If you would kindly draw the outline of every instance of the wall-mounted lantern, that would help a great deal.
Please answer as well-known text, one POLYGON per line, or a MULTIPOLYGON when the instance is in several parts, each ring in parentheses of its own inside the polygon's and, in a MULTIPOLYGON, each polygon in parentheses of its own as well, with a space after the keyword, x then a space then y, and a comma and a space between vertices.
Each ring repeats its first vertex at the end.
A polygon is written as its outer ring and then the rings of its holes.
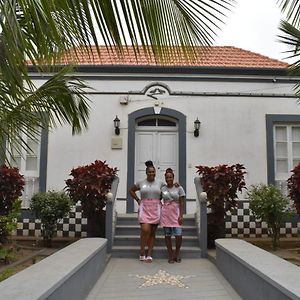
POLYGON ((197 118, 194 122, 194 136, 197 137, 199 136, 199 131, 201 123, 198 119, 198 116, 197 118))
POLYGON ((115 134, 118 135, 120 134, 120 127, 119 129, 120 125, 120 120, 117 115, 116 118, 113 120, 115 129, 115 134))

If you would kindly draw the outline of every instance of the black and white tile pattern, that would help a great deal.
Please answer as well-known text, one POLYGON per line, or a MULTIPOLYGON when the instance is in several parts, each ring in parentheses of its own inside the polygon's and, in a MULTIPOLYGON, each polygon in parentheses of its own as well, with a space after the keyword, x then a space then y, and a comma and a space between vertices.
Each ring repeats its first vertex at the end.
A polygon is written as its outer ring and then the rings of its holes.
MULTIPOLYGON (((231 213, 227 213, 225 220, 226 237, 233 237, 237 238, 250 237, 268 237, 268 231, 266 222, 262 222, 255 220, 254 216, 250 214, 249 201, 238 201, 238 207, 231 213)), ((81 206, 77 206, 73 207, 68 217, 64 218, 58 222, 57 231, 57 237, 87 237, 87 219, 82 217, 81 206)), ((20 236, 41 236, 41 221, 30 216, 29 218, 22 218, 18 219, 17 230, 16 234, 20 236)), ((300 234, 300 217, 295 217, 284 224, 280 231, 282 236, 291 237, 298 237, 300 234)))
MULTIPOLYGON (((73 207, 68 217, 61 219, 63 220, 58 220, 57 227, 57 237, 87 237, 87 219, 82 217, 81 206, 78 205, 73 207)), ((41 236, 41 221, 32 217, 27 218, 18 218, 17 226, 17 230, 16 234, 19 236, 41 236)))
MULTIPOLYGON (((249 201, 238 201, 238 206, 232 213, 228 213, 225 219, 225 223, 226 237, 236 237, 240 238, 247 237, 268 237, 268 230, 266 222, 261 222, 255 219, 255 218, 250 212, 249 205, 249 201)), ((289 222, 285 222, 280 230, 280 235, 287 237, 297 237, 300 232, 300 219, 298 216, 293 218, 289 222)))

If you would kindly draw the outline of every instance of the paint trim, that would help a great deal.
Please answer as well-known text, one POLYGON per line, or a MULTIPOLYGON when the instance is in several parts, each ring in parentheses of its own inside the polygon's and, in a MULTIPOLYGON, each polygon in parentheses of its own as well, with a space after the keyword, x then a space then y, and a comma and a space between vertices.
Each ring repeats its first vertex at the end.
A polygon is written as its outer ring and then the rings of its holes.
POLYGON ((275 184, 275 172, 274 151, 274 146, 273 127, 275 123, 278 124, 285 123, 283 124, 290 123, 300 123, 300 115, 287 115, 267 114, 266 117, 266 133, 267 155, 267 176, 268 184, 275 184))
MULTIPOLYGON (((154 108, 152 107, 148 107, 133 112, 128 115, 128 141, 127 164, 127 199, 126 212, 130 213, 134 212, 134 202, 129 194, 129 190, 134 184, 135 153, 135 132, 136 120, 139 118, 148 116, 155 115, 154 108)), ((175 110, 163 107, 160 112, 160 116, 166 116, 174 118, 178 121, 178 138, 179 150, 178 157, 179 181, 180 183, 186 191, 186 116, 183 114, 175 110)))

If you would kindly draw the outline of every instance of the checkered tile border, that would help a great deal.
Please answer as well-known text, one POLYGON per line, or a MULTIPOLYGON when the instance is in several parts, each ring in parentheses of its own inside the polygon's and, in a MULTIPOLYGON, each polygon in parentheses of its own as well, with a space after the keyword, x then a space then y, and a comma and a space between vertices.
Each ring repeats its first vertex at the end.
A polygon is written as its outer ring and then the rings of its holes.
MULTIPOLYGON (((249 205, 249 201, 238 201, 238 207, 231 213, 227 213, 225 220, 226 237, 237 237, 241 238, 246 237, 268 237, 267 223, 257 221, 250 212, 249 205)), ((71 211, 68 217, 64 218, 58 222, 57 231, 57 237, 87 237, 87 219, 82 217, 81 206, 74 206, 71 211)), ((41 236, 41 223, 39 219, 29 218, 22 219, 18 219, 16 235, 20 236, 41 236)), ((296 217, 289 222, 286 222, 284 227, 280 229, 281 236, 292 237, 298 237, 298 233, 300 235, 300 217, 296 217)))
MULTIPOLYGON (((69 216, 58 221, 57 226, 57 237, 87 237, 87 219, 82 217, 81 206, 73 206, 69 215, 69 216)), ((41 222, 39 219, 29 218, 19 218, 17 221, 17 229, 16 234, 19 236, 41 236, 41 222)))
MULTIPOLYGON (((225 227, 226 237, 241 237, 239 238, 248 237, 268 237, 268 231, 266 222, 262 222, 255 220, 255 218, 250 212, 249 205, 249 201, 238 201, 238 205, 236 209, 231 213, 227 213, 225 220, 225 227)), ((298 216, 292 219, 288 222, 285 222, 285 226, 280 229, 281 236, 290 237, 298 237, 298 232, 300 235, 300 219, 298 216)))

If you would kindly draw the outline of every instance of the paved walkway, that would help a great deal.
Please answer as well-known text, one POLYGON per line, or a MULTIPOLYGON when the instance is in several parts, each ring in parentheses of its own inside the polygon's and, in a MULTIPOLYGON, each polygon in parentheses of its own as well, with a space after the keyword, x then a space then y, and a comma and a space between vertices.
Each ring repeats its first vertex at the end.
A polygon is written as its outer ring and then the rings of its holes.
POLYGON ((91 291, 86 300, 106 299, 110 300, 114 299, 131 300, 146 299, 157 300, 173 300, 177 299, 194 300, 204 299, 211 300, 228 300, 232 299, 236 300, 241 299, 213 264, 208 259, 185 259, 180 263, 170 264, 165 260, 154 260, 152 264, 140 262, 135 259, 119 258, 111 258, 104 272, 91 291))

